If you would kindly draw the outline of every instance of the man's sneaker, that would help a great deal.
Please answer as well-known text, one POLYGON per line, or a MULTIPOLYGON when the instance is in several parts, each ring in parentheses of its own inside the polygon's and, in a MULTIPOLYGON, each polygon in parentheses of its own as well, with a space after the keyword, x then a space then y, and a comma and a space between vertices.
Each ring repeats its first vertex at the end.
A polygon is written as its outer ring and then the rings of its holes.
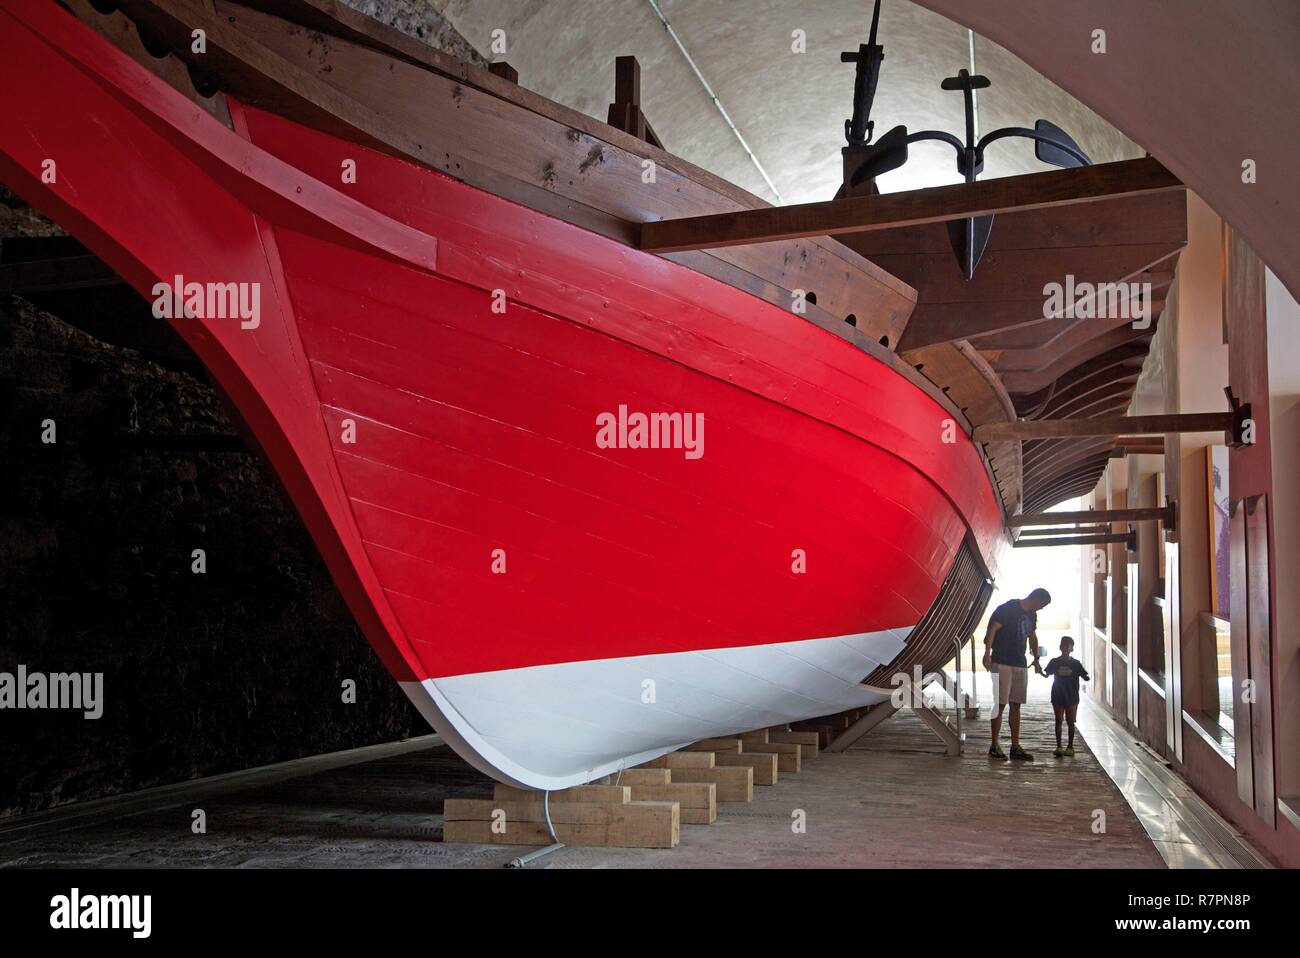
POLYGON ((1054 750, 1053 755, 1056 757, 1065 757, 1067 754, 1067 750, 1063 747, 1058 745, 1054 750))
POLYGON ((1013 747, 1010 753, 1010 759, 1013 761, 1019 761, 1030 762, 1034 761, 1033 755, 1018 747, 1013 747))
POLYGON ((999 745, 995 744, 989 748, 988 754, 990 758, 1002 761, 1007 761, 1008 758, 1005 752, 1001 749, 999 745))
POLYGON ((1065 747, 1064 754, 1067 757, 1075 757, 1075 752, 1072 746, 1065 747))

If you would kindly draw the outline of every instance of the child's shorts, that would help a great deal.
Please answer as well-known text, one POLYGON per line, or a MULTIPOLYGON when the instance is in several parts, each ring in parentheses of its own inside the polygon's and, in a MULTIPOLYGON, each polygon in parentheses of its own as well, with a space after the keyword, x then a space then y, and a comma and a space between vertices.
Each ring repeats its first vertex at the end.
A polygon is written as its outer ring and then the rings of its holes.
POLYGON ((1055 706, 1065 706, 1063 707, 1076 706, 1079 704, 1079 696, 1077 692, 1072 692, 1064 688, 1059 688, 1054 684, 1051 693, 1051 703, 1055 706))

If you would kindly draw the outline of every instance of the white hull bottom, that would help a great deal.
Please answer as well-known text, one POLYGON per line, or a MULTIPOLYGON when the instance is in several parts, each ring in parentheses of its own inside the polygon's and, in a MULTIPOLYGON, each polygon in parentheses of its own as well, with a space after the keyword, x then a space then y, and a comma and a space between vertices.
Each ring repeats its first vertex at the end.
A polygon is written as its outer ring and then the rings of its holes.
POLYGON ((442 738, 472 765, 499 781, 532 789, 554 790, 584 783, 649 760, 695 741, 860 708, 882 701, 885 696, 864 687, 861 680, 882 663, 892 662, 902 649, 910 628, 776 644, 593 660, 469 674, 401 683, 405 692, 442 738))

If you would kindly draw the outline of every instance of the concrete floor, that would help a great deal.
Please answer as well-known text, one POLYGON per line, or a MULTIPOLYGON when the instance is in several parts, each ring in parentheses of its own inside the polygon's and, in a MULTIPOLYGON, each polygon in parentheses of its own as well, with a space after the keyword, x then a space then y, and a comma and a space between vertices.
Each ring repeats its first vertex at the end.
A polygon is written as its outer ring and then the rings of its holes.
MULTIPOLYGON (((757 787, 752 804, 721 804, 715 825, 683 827, 680 847, 672 850, 567 849, 541 860, 535 867, 979 867, 1162 868, 1166 863, 1122 793, 1082 740, 1072 761, 1051 758, 1052 716, 1039 688, 1025 713, 1024 744, 1039 757, 1032 765, 987 760, 987 722, 968 724, 970 742, 963 758, 949 759, 921 723, 906 713, 889 720, 846 753, 821 755, 775 787, 757 787), (790 825, 797 808, 806 811, 807 831, 797 835, 790 825), (1095 810, 1105 812, 1105 833, 1092 832, 1095 810)), ((526 849, 441 843, 441 802, 448 796, 488 797, 492 784, 431 737, 87 803, 0 823, 0 866, 397 867, 499 867, 526 849), (206 812, 207 834, 191 833, 192 811, 206 812)))

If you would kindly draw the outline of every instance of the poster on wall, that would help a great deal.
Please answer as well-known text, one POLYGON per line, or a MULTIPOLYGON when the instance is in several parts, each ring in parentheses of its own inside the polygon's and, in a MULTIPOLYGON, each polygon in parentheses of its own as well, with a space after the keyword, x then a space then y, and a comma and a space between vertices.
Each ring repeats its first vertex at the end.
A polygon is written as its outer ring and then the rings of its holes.
POLYGON ((1223 619, 1230 619, 1230 549, 1228 448, 1222 444, 1205 447, 1207 484, 1207 501, 1212 613, 1223 619))

